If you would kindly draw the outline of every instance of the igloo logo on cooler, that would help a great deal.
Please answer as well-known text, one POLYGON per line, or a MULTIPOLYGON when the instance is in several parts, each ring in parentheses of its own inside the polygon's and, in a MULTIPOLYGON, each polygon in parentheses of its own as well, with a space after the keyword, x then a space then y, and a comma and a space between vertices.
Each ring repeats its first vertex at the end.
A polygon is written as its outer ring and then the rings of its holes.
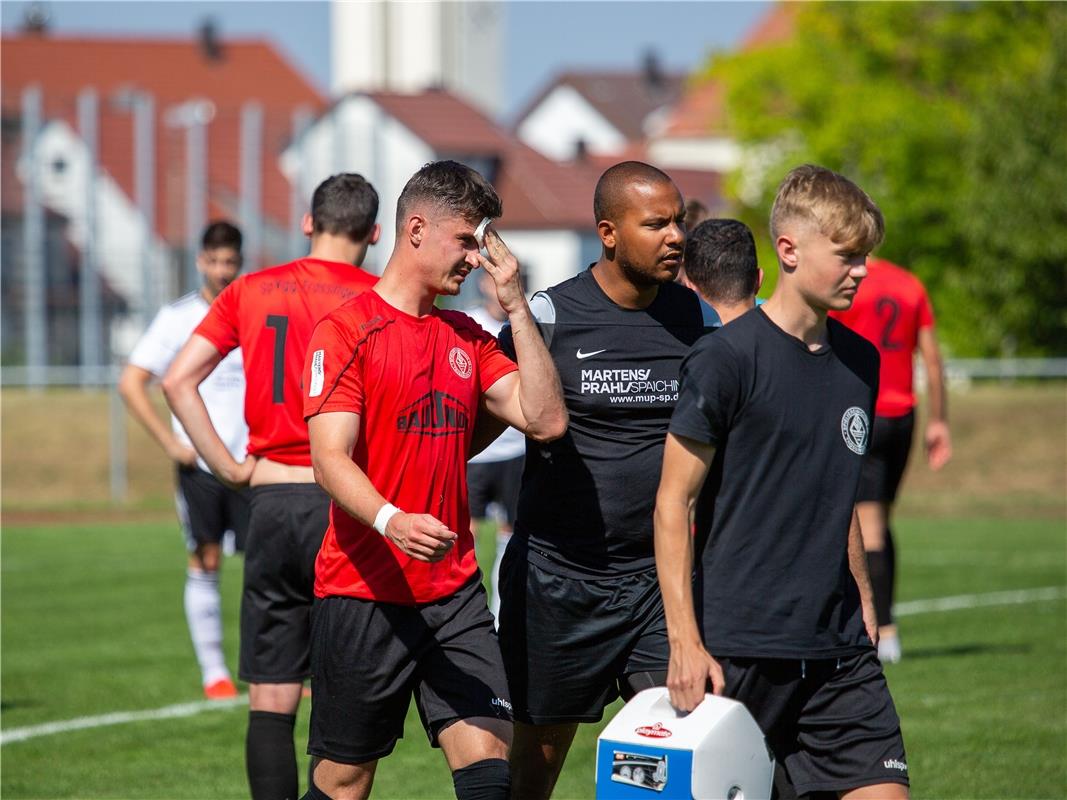
POLYGON ((666 738, 671 736, 672 732, 661 725, 663 724, 658 722, 651 726, 643 726, 635 729, 635 733, 641 736, 652 738, 666 738))

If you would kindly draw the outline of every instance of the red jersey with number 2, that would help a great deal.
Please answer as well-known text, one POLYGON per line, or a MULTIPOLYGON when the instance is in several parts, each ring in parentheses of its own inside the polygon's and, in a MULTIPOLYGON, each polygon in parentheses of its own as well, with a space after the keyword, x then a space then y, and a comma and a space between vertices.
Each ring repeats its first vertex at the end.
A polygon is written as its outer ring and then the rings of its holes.
POLYGON ((330 522, 316 561, 315 594, 320 597, 340 595, 403 605, 430 602, 454 593, 475 574, 477 567, 469 520, 466 481, 467 455, 482 395, 501 378, 518 368, 499 348, 494 338, 463 313, 437 309, 423 317, 414 317, 391 306, 372 290, 327 316, 316 328, 308 352, 304 376, 306 417, 337 411, 358 414, 361 420, 352 458, 384 498, 406 512, 431 514, 459 536, 443 561, 428 563, 409 558, 387 538, 347 514, 335 503, 331 503, 330 522))
POLYGON ((881 356, 879 392, 875 412, 878 416, 891 417, 904 416, 917 405, 913 389, 913 354, 917 346, 919 330, 935 325, 933 311, 924 287, 915 275, 887 260, 867 259, 868 275, 861 284, 851 308, 847 311, 829 313, 834 317, 875 344, 881 356))
POLYGON ((301 379, 307 346, 317 321, 375 284, 377 277, 351 264, 306 258, 239 277, 220 294, 195 332, 209 340, 223 356, 240 346, 246 379, 245 416, 249 429, 249 454, 288 465, 311 466, 310 447, 303 409, 301 379))

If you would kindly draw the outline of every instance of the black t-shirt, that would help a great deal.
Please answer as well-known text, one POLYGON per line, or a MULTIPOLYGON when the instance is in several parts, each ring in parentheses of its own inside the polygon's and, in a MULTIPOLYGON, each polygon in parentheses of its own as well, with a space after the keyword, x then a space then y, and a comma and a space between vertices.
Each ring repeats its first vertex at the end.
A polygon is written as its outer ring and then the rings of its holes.
MULTIPOLYGON (((651 569, 654 565, 652 517, 667 427, 677 399, 680 363, 693 343, 707 330, 718 324, 717 316, 704 310, 694 292, 672 282, 661 286, 655 300, 644 310, 625 309, 615 304, 600 288, 590 270, 534 296, 530 304, 560 376, 570 422, 566 435, 553 443, 539 444, 529 440, 514 534, 527 544, 530 557, 550 571, 580 577, 605 577, 651 569)), ((500 334, 501 347, 514 354, 508 325, 500 334)))
POLYGON ((672 434, 716 446, 715 456, 697 504, 696 524, 698 564, 694 596, 707 648, 713 655, 782 658, 825 658, 856 652, 871 645, 863 625, 858 590, 848 566, 847 539, 877 391, 879 363, 877 350, 870 343, 833 319, 827 321, 829 344, 814 352, 773 323, 761 309, 754 309, 698 343, 683 364, 680 397, 669 427, 672 434))

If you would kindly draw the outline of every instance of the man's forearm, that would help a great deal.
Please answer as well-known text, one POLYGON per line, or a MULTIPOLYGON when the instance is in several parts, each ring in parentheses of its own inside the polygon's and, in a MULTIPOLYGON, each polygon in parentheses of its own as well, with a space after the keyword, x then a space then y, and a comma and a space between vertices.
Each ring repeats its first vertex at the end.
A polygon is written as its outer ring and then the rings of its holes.
POLYGON ((175 436, 169 424, 161 419, 154 406, 148 393, 148 386, 153 374, 128 365, 119 378, 118 391, 130 413, 170 457, 175 436))
POLYGON ((217 477, 225 483, 236 485, 247 481, 247 475, 239 480, 240 466, 232 456, 213 425, 199 390, 200 383, 208 377, 222 359, 222 354, 206 338, 194 333, 172 363, 162 381, 163 392, 172 411, 181 423, 197 451, 217 477))
POLYGON ((930 421, 947 422, 947 402, 941 362, 939 358, 932 368, 928 366, 928 403, 929 417, 930 421))
POLYGON ((944 382, 944 369, 939 347, 936 336, 932 327, 920 329, 918 336, 918 343, 920 355, 923 361, 927 377, 928 420, 938 422, 947 422, 947 400, 944 382))
POLYGON ((658 497, 654 517, 654 539, 656 567, 664 608, 670 642, 700 642, 700 635, 694 611, 692 593, 692 539, 690 535, 688 505, 684 500, 667 500, 658 497))
POLYGON ((214 427, 197 386, 179 383, 164 382, 164 391, 168 404, 184 428, 196 450, 214 473, 221 478, 230 480, 239 463, 234 459, 214 427))
POLYGON ((389 498, 384 498, 347 452, 333 449, 318 452, 312 442, 312 458, 316 481, 347 514, 367 526, 372 526, 378 512, 385 503, 389 502, 389 498))
POLYGON ((870 580, 866 553, 863 543, 862 534, 857 513, 854 509, 848 536, 848 557, 850 570, 859 590, 861 601, 865 604, 870 604, 873 608, 873 590, 870 580))
POLYGON ((526 434, 536 440, 545 441, 557 438, 565 431, 568 417, 558 374, 528 305, 524 303, 518 310, 509 314, 509 319, 519 372, 519 404, 527 424, 526 434))

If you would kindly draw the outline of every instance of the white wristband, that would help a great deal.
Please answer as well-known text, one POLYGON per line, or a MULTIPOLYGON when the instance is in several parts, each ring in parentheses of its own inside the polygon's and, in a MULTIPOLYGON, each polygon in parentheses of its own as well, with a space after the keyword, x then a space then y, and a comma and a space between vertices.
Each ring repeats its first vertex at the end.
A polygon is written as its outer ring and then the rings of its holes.
POLYGON ((390 519, 396 514, 403 512, 395 506, 387 502, 378 511, 373 524, 373 528, 380 534, 384 536, 386 532, 386 527, 390 519))

